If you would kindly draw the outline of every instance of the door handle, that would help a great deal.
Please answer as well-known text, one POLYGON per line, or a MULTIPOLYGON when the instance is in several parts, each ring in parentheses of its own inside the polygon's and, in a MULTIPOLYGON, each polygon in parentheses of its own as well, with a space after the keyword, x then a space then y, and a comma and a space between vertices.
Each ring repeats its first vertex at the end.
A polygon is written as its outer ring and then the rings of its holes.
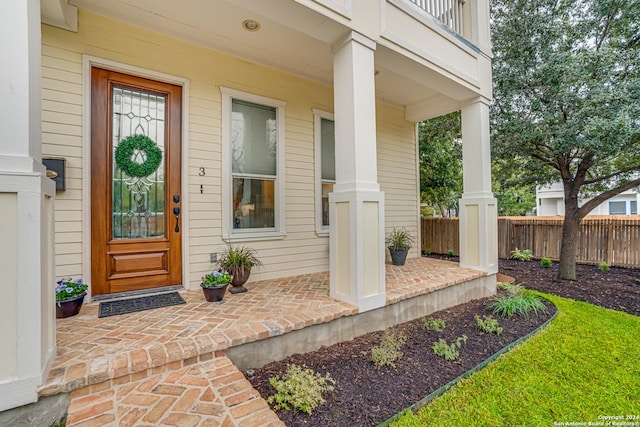
POLYGON ((177 206, 173 208, 173 214, 174 214, 176 219, 175 232, 180 232, 179 225, 180 207, 177 206))

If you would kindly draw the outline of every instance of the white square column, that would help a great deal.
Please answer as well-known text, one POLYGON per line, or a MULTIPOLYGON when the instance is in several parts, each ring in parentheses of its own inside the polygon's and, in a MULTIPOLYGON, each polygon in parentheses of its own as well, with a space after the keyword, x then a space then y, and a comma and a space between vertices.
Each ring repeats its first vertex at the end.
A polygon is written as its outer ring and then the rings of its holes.
POLYGON ((334 99, 336 182, 333 193, 329 194, 330 230, 330 296, 357 306, 360 312, 385 306, 384 223, 384 195, 380 190, 377 179, 376 132, 374 61, 375 42, 353 31, 347 38, 334 46, 334 99))
POLYGON ((459 202, 460 220, 460 266, 484 271, 490 274, 494 274, 498 272, 497 223, 497 201, 493 196, 491 189, 491 168, 489 118, 489 101, 485 99, 480 99, 462 108, 463 174, 463 194, 459 202))
POLYGON ((0 18, 0 53, 5 60, 0 68, 0 191, 0 271, 2 271, 0 309, 2 316, 0 330, 0 412, 38 400, 37 390, 44 380, 55 353, 54 266, 54 182, 47 178, 41 160, 41 61, 40 0, 4 1, 0 18))

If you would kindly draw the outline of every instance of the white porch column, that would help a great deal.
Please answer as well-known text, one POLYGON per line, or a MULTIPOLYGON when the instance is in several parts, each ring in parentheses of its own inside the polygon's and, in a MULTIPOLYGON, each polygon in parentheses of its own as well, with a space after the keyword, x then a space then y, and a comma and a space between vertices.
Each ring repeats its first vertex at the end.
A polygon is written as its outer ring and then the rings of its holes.
POLYGON ((333 193, 329 194, 330 212, 330 296, 358 306, 360 312, 385 306, 384 225, 384 197, 377 182, 376 134, 374 67, 375 42, 353 31, 346 39, 334 46, 334 100, 336 179, 333 193))
POLYGON ((37 389, 42 383, 55 353, 55 329, 53 255, 53 203, 55 191, 54 183, 45 177, 45 169, 41 163, 41 62, 40 5, 39 0, 4 1, 0 18, 0 54, 4 60, 0 70, 0 174, 0 256, 1 288, 0 311, 2 318, 0 330, 0 411, 37 401, 37 389))
POLYGON ((489 119, 489 101, 485 99, 480 99, 462 108, 463 172, 463 193, 459 203, 460 211, 460 266, 482 270, 490 274, 498 273, 497 228, 497 201, 493 196, 491 189, 491 173, 489 119))

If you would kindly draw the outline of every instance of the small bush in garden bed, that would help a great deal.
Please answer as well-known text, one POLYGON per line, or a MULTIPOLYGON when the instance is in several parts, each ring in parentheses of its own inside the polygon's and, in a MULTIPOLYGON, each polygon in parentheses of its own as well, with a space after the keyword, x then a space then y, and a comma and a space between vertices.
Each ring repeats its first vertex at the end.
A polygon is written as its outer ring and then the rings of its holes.
POLYGON ((455 360, 459 357, 459 353, 457 349, 461 347, 462 343, 466 343, 467 339, 467 335, 463 335, 459 337, 453 342, 449 344, 443 339, 441 339, 437 342, 433 344, 432 348, 434 352, 437 356, 442 357, 447 361, 451 361, 455 360))
POLYGON ((516 249, 510 252, 510 259, 521 261, 530 261, 532 257, 532 253, 529 249, 519 250, 518 248, 514 248, 516 249))
POLYGON ((428 317, 424 317, 420 319, 420 320, 422 324, 428 331, 432 331, 437 332, 442 330, 445 328, 446 324, 444 320, 438 318, 428 317))
POLYGON ((515 314, 524 317, 528 317, 531 312, 535 314, 546 312, 546 307, 539 297, 525 290, 518 294, 495 298, 492 302, 487 305, 488 309, 492 310, 494 314, 504 317, 508 317, 515 314))
POLYGON ((426 249, 422 251, 422 254, 425 255, 431 255, 431 251, 430 249, 426 249))
POLYGON ((542 258, 540 261, 540 264, 542 268, 549 268, 552 266, 552 262, 550 259, 546 258, 542 258))
POLYGON ((451 257, 455 256, 455 251, 451 249, 449 250, 448 250, 447 254, 450 258, 451 257))
POLYGON ((525 289, 522 285, 518 284, 508 283, 502 283, 498 285, 498 288, 505 291, 508 295, 517 295, 521 294, 524 290, 525 289))
POLYGON ((324 377, 318 373, 304 366, 300 366, 293 364, 288 367, 286 374, 281 377, 278 375, 269 379, 269 383, 278 391, 275 395, 269 396, 267 400, 269 404, 273 404, 275 410, 283 409, 290 410, 293 408, 305 413, 309 414, 322 403, 326 401, 322 398, 322 393, 333 391, 335 382, 328 373, 324 377))
POLYGON ((598 266, 599 269, 604 272, 609 271, 609 265, 605 262, 601 262, 598 266))
POLYGON ((499 324, 497 320, 491 316, 484 316, 481 318, 477 314, 475 317, 476 323, 480 330, 486 333, 494 333, 498 335, 502 333, 503 329, 499 324))
POLYGON ((371 351, 371 359, 374 363, 377 369, 379 369, 383 366, 390 366, 395 367, 395 361, 402 357, 403 353, 398 350, 405 344, 406 339, 403 335, 394 333, 392 330, 389 330, 382 336, 380 345, 372 348, 371 351))

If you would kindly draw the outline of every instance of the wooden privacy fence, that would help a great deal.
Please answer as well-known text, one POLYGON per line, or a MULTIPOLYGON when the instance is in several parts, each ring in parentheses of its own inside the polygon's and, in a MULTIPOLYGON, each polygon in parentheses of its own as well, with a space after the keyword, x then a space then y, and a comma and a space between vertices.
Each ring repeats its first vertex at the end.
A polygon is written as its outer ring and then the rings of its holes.
MULTIPOLYGON (((577 262, 596 263, 605 262, 610 265, 639 267, 640 263, 640 218, 625 216, 593 216, 582 220, 578 238, 577 262)), ((563 219, 558 217, 499 217, 498 222, 498 250, 500 258, 509 258, 510 252, 516 248, 531 250, 535 258, 545 257, 554 260, 559 260, 563 219)), ((422 218, 421 248, 436 253, 447 253, 450 249, 459 255, 459 223, 457 218, 422 218)))

